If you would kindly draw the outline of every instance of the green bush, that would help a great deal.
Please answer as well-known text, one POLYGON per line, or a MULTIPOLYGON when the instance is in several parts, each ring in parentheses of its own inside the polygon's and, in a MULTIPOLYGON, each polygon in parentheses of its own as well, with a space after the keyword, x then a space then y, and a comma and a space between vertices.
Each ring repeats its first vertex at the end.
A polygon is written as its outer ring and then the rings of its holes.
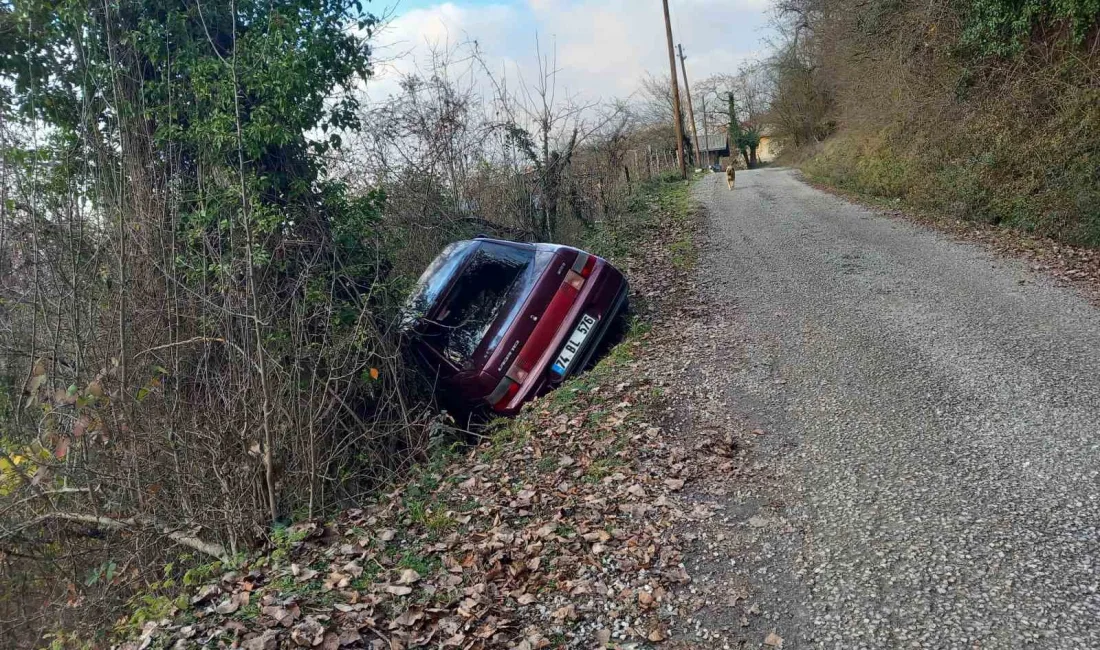
POLYGON ((964 21, 960 42, 963 47, 981 56, 1013 57, 1022 53, 1034 31, 1039 27, 1065 25, 1073 43, 1080 44, 1095 25, 1100 15, 1100 0, 973 0, 959 5, 964 21))

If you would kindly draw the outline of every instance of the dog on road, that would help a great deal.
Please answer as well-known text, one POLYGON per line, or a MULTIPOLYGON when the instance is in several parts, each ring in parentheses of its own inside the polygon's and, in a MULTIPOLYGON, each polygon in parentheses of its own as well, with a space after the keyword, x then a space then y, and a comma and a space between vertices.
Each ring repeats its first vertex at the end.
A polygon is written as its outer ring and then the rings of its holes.
POLYGON ((726 174, 727 184, 730 190, 733 190, 735 181, 735 169, 733 164, 729 164, 726 168, 725 172, 726 174))

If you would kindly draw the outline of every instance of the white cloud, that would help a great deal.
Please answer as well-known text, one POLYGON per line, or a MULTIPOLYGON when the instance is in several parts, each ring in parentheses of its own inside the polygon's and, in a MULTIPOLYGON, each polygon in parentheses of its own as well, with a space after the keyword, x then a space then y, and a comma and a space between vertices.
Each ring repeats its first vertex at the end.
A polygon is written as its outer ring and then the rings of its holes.
MULTIPOLYGON (((637 88, 638 80, 646 73, 667 74, 669 69, 667 45, 662 10, 659 3, 634 0, 584 0, 573 2, 550 2, 546 0, 529 0, 541 30, 555 35, 562 79, 570 89, 587 96, 627 96, 637 88)), ((695 80, 720 72, 731 73, 758 48, 766 23, 762 5, 770 0, 740 0, 736 3, 716 0, 685 0, 671 4, 674 38, 684 46, 689 74, 695 80)))
POLYGON ((434 45, 441 46, 470 39, 492 38, 517 21, 517 11, 514 7, 503 4, 495 4, 472 6, 448 2, 427 8, 415 9, 399 16, 389 26, 389 47, 399 47, 403 45, 434 45))
MULTIPOLYGON (((587 101, 630 96, 645 73, 668 74, 668 59, 661 5, 653 0, 527 0, 521 3, 476 4, 471 2, 448 2, 401 12, 376 38, 377 76, 368 86, 369 96, 383 96, 396 89, 397 73, 407 73, 424 64, 432 47, 444 48, 475 39, 494 71, 511 61, 510 76, 520 72, 528 82, 534 79, 536 67, 536 36, 543 55, 556 55, 559 97, 567 93, 587 101)), ((718 72, 735 72, 738 65, 760 50, 767 23, 765 13, 769 0, 672 0, 673 33, 684 46, 693 81, 718 72)))
POLYGON ((380 29, 372 40, 374 51, 374 76, 367 86, 367 94, 371 97, 384 97, 397 91, 399 79, 404 75, 426 67, 433 51, 446 52, 466 42, 476 41, 482 50, 498 53, 489 57, 496 62, 505 57, 512 37, 510 31, 519 20, 516 7, 500 4, 472 6, 448 2, 442 4, 410 10, 395 17, 380 29))

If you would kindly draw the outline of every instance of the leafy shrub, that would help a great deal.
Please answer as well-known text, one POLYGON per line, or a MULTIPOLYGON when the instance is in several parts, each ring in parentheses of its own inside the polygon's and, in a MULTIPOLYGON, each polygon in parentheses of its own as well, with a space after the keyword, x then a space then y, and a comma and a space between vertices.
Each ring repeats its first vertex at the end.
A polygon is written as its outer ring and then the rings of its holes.
POLYGON ((981 56, 1013 57, 1022 53, 1035 29, 1042 26, 1065 24, 1072 40, 1076 45, 1082 43, 1089 32, 1095 27, 1100 16, 1100 0, 974 0, 960 5, 964 20, 960 44, 981 56))

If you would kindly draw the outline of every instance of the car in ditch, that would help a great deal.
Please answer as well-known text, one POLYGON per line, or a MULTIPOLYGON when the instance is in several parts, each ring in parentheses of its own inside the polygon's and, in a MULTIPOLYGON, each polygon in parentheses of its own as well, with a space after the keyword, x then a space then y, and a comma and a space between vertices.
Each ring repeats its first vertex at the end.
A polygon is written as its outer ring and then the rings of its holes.
POLYGON ((572 247, 545 243, 527 243, 481 237, 449 244, 424 271, 407 303, 402 326, 405 346, 432 375, 442 402, 451 408, 469 413, 485 406, 500 414, 514 415, 524 403, 551 390, 572 375, 587 367, 601 348, 621 335, 626 323, 628 283, 621 272, 604 259, 572 247))

